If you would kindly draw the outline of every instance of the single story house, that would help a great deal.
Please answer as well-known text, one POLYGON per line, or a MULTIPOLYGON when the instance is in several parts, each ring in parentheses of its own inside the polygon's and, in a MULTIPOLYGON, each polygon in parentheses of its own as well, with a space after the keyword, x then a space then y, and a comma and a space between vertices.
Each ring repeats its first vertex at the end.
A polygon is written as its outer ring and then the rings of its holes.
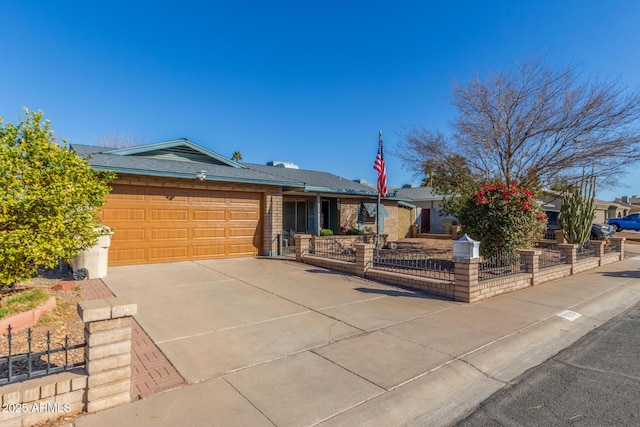
MULTIPOLYGON (((605 223, 607 219, 625 216, 629 211, 628 207, 621 203, 594 199, 595 213, 594 223, 605 223)), ((562 204, 562 197, 560 193, 549 190, 545 190, 543 194, 543 208, 551 224, 557 224, 558 219, 562 204)))
MULTIPOLYGON (((109 253, 109 266, 263 255, 274 255, 274 241, 284 233, 317 233, 323 228, 338 234, 349 228, 375 232, 377 189, 329 173, 282 167, 290 164, 259 165, 237 162, 185 139, 117 149, 75 144, 70 147, 79 156, 87 159, 95 170, 116 170, 117 177, 101 213, 103 223, 115 230, 109 253)), ((390 197, 382 199, 380 230, 391 240, 398 239, 398 198, 390 197)))
POLYGON ((426 234, 431 233, 437 234, 446 232, 446 228, 456 221, 455 216, 446 215, 442 213, 443 197, 434 193, 431 187, 413 187, 407 186, 394 191, 396 196, 402 199, 410 200, 410 203, 415 206, 415 213, 413 222, 417 227, 417 232, 426 234))

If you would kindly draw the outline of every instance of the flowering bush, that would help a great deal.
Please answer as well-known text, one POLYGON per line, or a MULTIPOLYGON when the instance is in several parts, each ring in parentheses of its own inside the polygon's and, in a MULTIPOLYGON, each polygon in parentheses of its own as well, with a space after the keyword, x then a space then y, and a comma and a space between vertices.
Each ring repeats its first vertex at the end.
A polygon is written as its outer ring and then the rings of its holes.
POLYGON ((531 248, 535 240, 542 234, 545 227, 547 218, 537 201, 535 194, 529 190, 521 187, 514 181, 508 185, 486 183, 480 189, 463 200, 458 219, 464 231, 474 239, 481 242, 480 248, 483 256, 487 256, 503 250, 509 251, 520 248, 531 248))

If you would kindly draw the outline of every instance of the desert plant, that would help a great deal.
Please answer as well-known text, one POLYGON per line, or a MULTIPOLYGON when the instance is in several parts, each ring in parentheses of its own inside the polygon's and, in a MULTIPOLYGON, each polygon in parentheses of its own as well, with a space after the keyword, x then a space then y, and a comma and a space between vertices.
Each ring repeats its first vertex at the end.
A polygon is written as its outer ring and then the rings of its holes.
POLYGON ((583 245, 589 238, 593 221, 595 217, 595 208, 594 203, 596 183, 594 177, 583 177, 578 186, 568 189, 563 195, 561 208, 558 222, 562 229, 568 243, 583 245))

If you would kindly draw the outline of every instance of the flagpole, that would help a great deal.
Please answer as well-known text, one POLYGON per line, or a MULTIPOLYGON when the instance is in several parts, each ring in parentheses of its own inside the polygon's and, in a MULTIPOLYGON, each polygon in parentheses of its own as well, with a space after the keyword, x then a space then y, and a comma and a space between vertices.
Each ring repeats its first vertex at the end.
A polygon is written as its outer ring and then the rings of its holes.
MULTIPOLYGON (((380 191, 378 191, 377 199, 376 218, 376 258, 379 258, 380 242, 379 238, 380 226, 380 212, 381 198, 380 191)), ((379 134, 379 144, 381 147, 382 143, 382 132, 380 129, 379 134)))

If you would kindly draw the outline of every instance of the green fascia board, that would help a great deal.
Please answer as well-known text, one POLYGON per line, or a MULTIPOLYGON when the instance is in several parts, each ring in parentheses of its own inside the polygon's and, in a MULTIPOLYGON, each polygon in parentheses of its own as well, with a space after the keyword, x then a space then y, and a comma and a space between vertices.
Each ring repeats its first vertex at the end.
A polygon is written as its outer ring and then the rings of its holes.
POLYGON ((203 147, 187 139, 179 139, 175 140, 149 144, 113 150, 103 152, 103 154, 124 155, 122 156, 138 154, 163 149, 181 146, 186 146, 216 160, 233 167, 246 169, 247 167, 226 157, 203 147))
POLYGON ((398 205, 413 209, 417 208, 417 206, 402 200, 398 200, 398 205))
POLYGON ((305 185, 305 192, 324 193, 341 194, 358 195, 375 197, 377 193, 372 191, 372 192, 354 190, 342 189, 338 189, 323 187, 311 186, 305 185))
MULTIPOLYGON (((376 198, 378 194, 376 190, 370 191, 363 191, 344 189, 336 189, 325 187, 312 186, 304 185, 305 192, 318 193, 342 194, 347 195, 353 195, 367 197, 372 197, 376 198)), ((400 202, 409 200, 409 199, 392 196, 388 196, 383 199, 385 200, 396 201, 400 202)))
MULTIPOLYGON (((146 171, 136 169, 118 168, 110 168, 102 166, 92 166, 93 170, 104 171, 113 171, 125 174, 172 178, 191 179, 197 179, 193 174, 168 172, 146 171)), ((304 183, 287 182, 253 179, 236 178, 212 176, 207 175, 203 181, 213 181, 228 182, 250 184, 268 185, 275 186, 285 187, 304 188, 304 183)))

